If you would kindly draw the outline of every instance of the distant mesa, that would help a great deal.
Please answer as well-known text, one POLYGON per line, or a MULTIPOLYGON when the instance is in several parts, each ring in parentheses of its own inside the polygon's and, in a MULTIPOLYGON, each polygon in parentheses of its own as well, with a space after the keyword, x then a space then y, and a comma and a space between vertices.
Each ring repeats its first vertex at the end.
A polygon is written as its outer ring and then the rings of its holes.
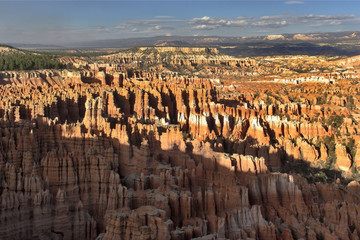
POLYGON ((317 37, 311 34, 308 35, 304 34, 295 34, 293 37, 293 39, 298 40, 317 40, 321 39, 321 37, 317 37))
POLYGON ((285 40, 285 37, 282 35, 269 35, 264 38, 266 40, 285 40))

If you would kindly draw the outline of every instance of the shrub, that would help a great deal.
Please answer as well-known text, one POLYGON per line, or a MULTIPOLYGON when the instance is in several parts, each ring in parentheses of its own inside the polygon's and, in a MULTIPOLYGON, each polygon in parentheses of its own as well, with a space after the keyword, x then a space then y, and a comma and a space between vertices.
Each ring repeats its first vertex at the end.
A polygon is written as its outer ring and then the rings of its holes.
POLYGON ((356 150, 355 141, 353 138, 350 138, 346 144, 346 147, 348 152, 348 154, 349 152, 352 157, 352 159, 354 159, 356 154, 356 150))
POLYGON ((344 121, 344 117, 346 116, 343 115, 333 115, 328 119, 327 124, 328 126, 332 126, 332 128, 334 128, 336 130, 340 128, 344 121))
POLYGON ((48 55, 39 55, 31 54, 25 53, 27 54, 15 54, 3 56, 0 57, 0 70, 2 71, 13 70, 28 70, 49 69, 63 69, 67 67, 66 65, 61 63, 54 59, 54 56, 48 55))
POLYGON ((326 104, 327 96, 326 95, 324 96, 320 96, 316 98, 317 105, 321 105, 326 104))
POLYGON ((267 105, 271 105, 273 102, 270 96, 268 94, 265 102, 267 105))
POLYGON ((355 107, 353 96, 349 95, 347 96, 346 97, 346 107, 350 109, 351 110, 353 110, 355 107))
POLYGON ((324 238, 322 234, 323 233, 318 233, 320 234, 316 234, 318 235, 316 236, 318 240, 323 240, 324 238))
POLYGON ((323 141, 326 146, 328 150, 328 161, 326 163, 326 167, 329 169, 335 160, 335 145, 336 147, 335 139, 334 135, 330 135, 332 136, 326 136, 323 141))
POLYGON ((134 69, 132 68, 126 68, 127 74, 129 78, 132 78, 134 75, 134 69))
POLYGON ((349 228, 352 234, 356 228, 356 226, 353 222, 353 224, 349 226, 349 228))

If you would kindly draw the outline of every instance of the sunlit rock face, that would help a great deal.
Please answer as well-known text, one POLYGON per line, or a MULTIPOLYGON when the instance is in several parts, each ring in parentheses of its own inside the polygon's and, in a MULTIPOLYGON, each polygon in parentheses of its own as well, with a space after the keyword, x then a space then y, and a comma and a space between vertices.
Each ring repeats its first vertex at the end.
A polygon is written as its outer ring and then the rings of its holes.
MULTIPOLYGON (((315 117, 329 118, 325 110, 310 104, 300 104, 289 101, 270 104, 245 91, 231 94, 216 86, 208 79, 170 74, 161 76, 155 73, 137 71, 131 76, 119 65, 89 65, 86 71, 63 71, 5 72, 0 74, 0 204, 0 239, 7 239, 265 239, 359 239, 360 215, 359 182, 353 181, 348 186, 340 183, 340 170, 349 174, 360 161, 356 139, 353 145, 340 141, 340 132, 354 137, 359 132, 358 125, 350 118, 345 118, 339 126, 308 120, 315 117), (326 184, 319 181, 322 172, 310 172, 332 158, 334 179, 328 179, 326 184), (309 175, 291 174, 303 166, 308 166, 309 175), (288 170, 289 164, 294 164, 294 168, 288 170)), ((223 61, 226 66, 249 68, 258 64, 255 60, 241 61, 218 58, 212 61, 223 61)), ((198 62, 211 60, 197 57, 193 60, 174 57, 172 61, 190 66, 198 62)), ((122 62, 132 61, 129 56, 123 56, 122 62)), ((200 48, 189 53, 204 51, 200 48)), ((331 100, 336 104, 340 104, 339 100, 331 100)))

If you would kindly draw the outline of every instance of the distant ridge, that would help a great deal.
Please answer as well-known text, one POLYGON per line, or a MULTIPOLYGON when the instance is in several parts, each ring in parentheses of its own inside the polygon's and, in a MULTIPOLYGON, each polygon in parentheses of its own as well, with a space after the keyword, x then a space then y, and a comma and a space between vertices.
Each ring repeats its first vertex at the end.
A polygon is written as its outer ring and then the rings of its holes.
POLYGON ((208 36, 163 36, 138 38, 116 39, 108 39, 91 41, 75 42, 64 44, 64 47, 71 48, 129 48, 139 46, 208 46, 232 44, 237 43, 244 43, 256 41, 282 41, 286 42, 293 41, 320 41, 331 42, 337 40, 345 41, 352 40, 360 40, 360 31, 348 31, 346 32, 311 33, 297 33, 291 34, 271 35, 247 37, 230 37, 208 36))
POLYGON ((36 48, 40 49, 43 48, 63 48, 65 47, 60 45, 44 44, 38 44, 20 43, 6 43, 4 44, 0 44, 0 46, 2 45, 7 46, 19 48, 25 48, 23 49, 31 48, 29 49, 36 48))
POLYGON ((15 48, 13 46, 6 44, 0 44, 0 47, 5 48, 15 48))
POLYGON ((345 32, 307 33, 284 34, 248 37, 230 37, 208 36, 162 36, 137 38, 119 39, 109 39, 67 43, 62 46, 58 45, 34 44, 8 44, 21 49, 59 52, 64 51, 114 51, 123 50, 135 47, 153 46, 164 47, 199 47, 216 48, 222 54, 238 57, 272 56, 279 55, 312 55, 316 56, 320 55, 335 56, 353 56, 360 55, 360 31, 349 31, 345 32))
POLYGON ((197 41, 200 42, 203 37, 194 37, 172 36, 164 36, 162 37, 136 38, 120 39, 110 39, 91 41, 82 42, 78 42, 66 44, 67 47, 80 48, 129 48, 139 46, 155 46, 153 45, 162 46, 188 46, 193 45, 193 43, 197 41))
POLYGON ((5 44, 0 44, 0 55, 5 56, 3 55, 16 54, 24 54, 24 51, 21 50, 12 46, 5 44))

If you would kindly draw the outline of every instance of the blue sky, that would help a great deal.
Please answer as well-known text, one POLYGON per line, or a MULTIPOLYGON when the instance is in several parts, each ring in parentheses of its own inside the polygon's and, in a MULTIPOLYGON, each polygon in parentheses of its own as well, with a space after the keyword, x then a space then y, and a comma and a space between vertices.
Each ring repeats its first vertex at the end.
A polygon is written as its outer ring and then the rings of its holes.
POLYGON ((298 0, 280 1, 244 1, 240 0, 224 1, 127 1, 54 1, 0 1, 0 43, 30 43, 59 44, 71 42, 106 39, 159 36, 163 35, 180 36, 254 36, 287 33, 302 33, 336 31, 351 31, 360 30, 360 1, 302 1, 298 0))

